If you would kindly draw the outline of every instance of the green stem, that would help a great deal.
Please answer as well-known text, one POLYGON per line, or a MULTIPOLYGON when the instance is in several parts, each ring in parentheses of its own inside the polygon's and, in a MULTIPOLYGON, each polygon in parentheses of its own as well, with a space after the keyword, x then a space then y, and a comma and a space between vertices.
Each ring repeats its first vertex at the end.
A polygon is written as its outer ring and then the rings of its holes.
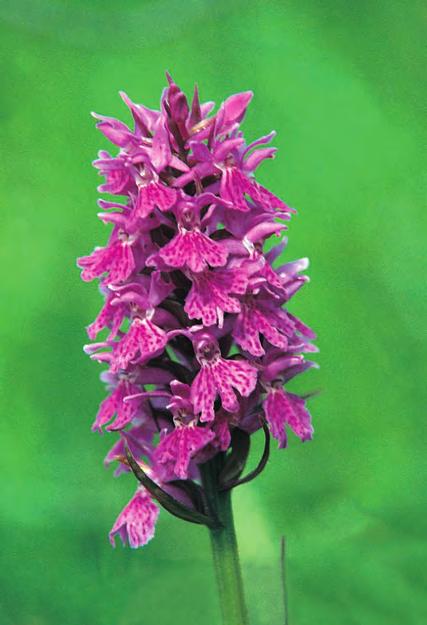
POLYGON ((223 625, 248 625, 249 621, 244 597, 243 584, 239 560, 238 548, 234 526, 231 499, 231 491, 219 492, 218 487, 218 476, 224 460, 220 455, 200 467, 203 485, 210 507, 221 523, 221 527, 209 530, 210 534, 215 572, 223 621, 223 625))

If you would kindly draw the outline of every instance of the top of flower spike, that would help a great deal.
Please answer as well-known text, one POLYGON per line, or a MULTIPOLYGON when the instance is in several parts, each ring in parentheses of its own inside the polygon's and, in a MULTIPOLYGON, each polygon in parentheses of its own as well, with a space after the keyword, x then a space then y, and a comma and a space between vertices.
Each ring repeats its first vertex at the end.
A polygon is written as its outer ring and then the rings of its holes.
POLYGON ((118 473, 130 470, 124 458, 126 444, 137 461, 143 484, 112 530, 136 547, 150 539, 156 515, 144 489, 155 483, 162 505, 186 519, 195 515, 206 522, 196 500, 188 499, 192 481, 199 479, 198 465, 219 453, 234 454, 233 440, 262 428, 264 420, 281 448, 286 445, 288 427, 303 441, 313 436, 310 418, 303 399, 291 393, 282 385, 312 365, 303 355, 313 350, 313 332, 287 310, 288 301, 308 279, 300 274, 307 266, 305 258, 276 268, 272 265, 285 248, 285 239, 264 255, 263 244, 272 235, 280 238, 294 210, 255 180, 254 172, 262 161, 275 155, 275 148, 268 147, 274 132, 247 145, 240 127, 253 92, 245 92, 231 96, 213 113, 214 103, 200 103, 197 87, 191 103, 169 75, 158 112, 131 101, 125 93, 120 94, 133 116, 134 128, 112 118, 95 114, 98 129, 117 147, 115 156, 103 149, 94 164, 105 180, 98 190, 125 198, 124 202, 99 200, 101 221, 113 224, 109 244, 78 260, 84 280, 100 279, 105 303, 96 320, 87 328, 91 340, 107 329, 107 339, 86 347, 86 351, 109 368, 104 377, 111 395, 103 401, 93 429, 120 432, 121 438, 106 459, 119 461, 118 473), (187 481, 187 494, 174 490, 176 479, 187 481))
MULTIPOLYGON (((262 160, 273 157, 276 149, 261 147, 273 138, 274 132, 249 145, 245 145, 243 137, 239 135, 238 129, 253 95, 250 91, 232 95, 221 105, 217 113, 209 117, 214 105, 213 101, 200 105, 197 88, 195 88, 193 100, 190 108, 186 97, 168 74, 169 86, 162 95, 160 111, 155 111, 140 104, 136 104, 122 91, 120 95, 132 113, 135 127, 133 131, 123 123, 113 118, 93 113, 94 117, 98 120, 97 127, 111 142, 133 157, 126 163, 133 174, 138 172, 131 167, 142 163, 150 172, 145 172, 145 178, 161 173, 168 166, 188 174, 177 177, 173 184, 180 187, 200 177, 218 174, 221 167, 227 167, 238 161, 239 166, 247 173, 252 173, 262 160), (251 149, 257 150, 250 154, 251 149)), ((106 164, 104 156, 108 156, 104 151, 95 165, 102 171, 106 164)), ((109 189, 105 187, 100 190, 113 193, 120 192, 113 187, 109 189)), ((123 181, 121 191, 126 192, 126 183, 131 184, 130 179, 123 181)), ((108 168, 111 172, 117 162, 110 164, 108 168)))

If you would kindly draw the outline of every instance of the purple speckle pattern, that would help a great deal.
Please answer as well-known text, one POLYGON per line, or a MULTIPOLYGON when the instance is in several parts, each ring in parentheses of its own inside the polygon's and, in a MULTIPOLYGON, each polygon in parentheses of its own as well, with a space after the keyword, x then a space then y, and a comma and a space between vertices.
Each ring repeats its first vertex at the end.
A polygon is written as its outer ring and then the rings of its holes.
POLYGON ((215 434, 212 430, 200 427, 191 424, 189 425, 179 425, 170 432, 165 434, 161 439, 154 453, 154 459, 166 472, 166 476, 170 476, 170 479, 187 479, 189 470, 190 461, 197 453, 208 445, 215 438, 215 434))
MULTIPOLYGON (((125 93, 120 94, 131 115, 132 125, 94 113, 99 131, 113 146, 114 154, 102 149, 93 164, 104 179, 98 190, 111 198, 98 200, 100 220, 111 228, 107 243, 77 260, 85 283, 97 279, 104 302, 99 314, 86 329, 91 343, 83 348, 90 357, 106 366, 100 378, 106 383, 107 396, 101 403, 92 430, 117 437, 104 462, 115 465, 115 475, 130 475, 125 455, 127 445, 144 470, 158 485, 172 493, 175 480, 199 480, 198 464, 230 449, 234 427, 254 435, 265 422, 281 448, 286 447, 289 429, 302 441, 311 439, 313 431, 305 399, 288 391, 288 382, 314 365, 305 355, 315 352, 313 331, 288 310, 289 301, 309 279, 303 273, 309 264, 306 258, 280 264, 287 247, 283 235, 295 211, 255 179, 256 168, 276 155, 276 149, 268 145, 275 136, 273 132, 247 144, 240 126, 253 95, 250 91, 229 96, 214 113, 213 102, 201 103, 197 88, 190 102, 169 75, 158 111, 133 102, 125 93), (275 244, 264 245, 271 236, 275 244)), ((132 547, 142 546, 152 538, 159 509, 145 489, 141 487, 120 514, 109 535, 113 545, 116 534, 132 547)))
POLYGON ((87 328, 87 332, 90 339, 94 340, 101 331, 105 328, 109 328, 110 333, 108 338, 111 339, 115 338, 121 325, 126 315, 126 307, 122 304, 113 305, 111 296, 107 297, 104 305, 96 318, 87 328))
POLYGON ((149 358, 159 351, 163 350, 167 341, 166 332, 147 319, 134 318, 128 331, 115 346, 112 355, 111 365, 110 369, 114 373, 126 368, 129 364, 137 359, 149 358))
POLYGON ((105 248, 96 249, 90 256, 79 258, 79 264, 83 269, 81 276, 84 281, 91 281, 99 277, 104 273, 107 273, 109 282, 120 282, 126 280, 131 274, 135 267, 135 264, 131 245, 126 241, 117 240, 105 248))
POLYGON ((141 402, 135 399, 126 401, 124 399, 140 393, 140 387, 134 384, 123 375, 121 379, 114 379, 115 385, 110 395, 102 401, 95 421, 92 427, 93 430, 102 432, 102 429, 105 425, 107 431, 121 430, 128 424, 132 422, 133 418, 138 414, 141 402), (113 422, 107 425, 112 419, 116 414, 116 417, 113 422))
POLYGON ((248 279, 246 274, 239 275, 237 270, 207 270, 197 274, 193 273, 189 275, 192 282, 192 286, 186 298, 184 309, 190 319, 200 319, 205 327, 211 326, 215 324, 222 325, 224 313, 236 313, 240 312, 240 303, 235 295, 243 292, 248 279))
POLYGON ((168 211, 175 203, 177 198, 177 194, 176 190, 157 182, 150 182, 149 184, 140 186, 135 204, 134 212, 134 216, 143 219, 149 217, 152 212, 158 207, 161 211, 168 211))
POLYGON ((218 357, 211 362, 203 363, 201 369, 195 377, 191 390, 191 396, 196 415, 200 415, 200 422, 212 422, 215 418, 214 404, 216 397, 220 397, 222 406, 227 412, 234 413, 239 410, 239 403, 236 394, 236 390, 244 397, 248 397, 255 388, 257 381, 257 368, 244 360, 228 360, 218 357))
POLYGON ((123 545, 129 544, 130 548, 137 548, 145 545, 154 537, 155 527, 159 512, 159 508, 154 504, 149 495, 143 488, 139 487, 133 497, 119 515, 110 532, 109 536, 111 544, 115 547, 115 536, 118 535, 122 541, 123 545))
POLYGON ((169 267, 182 268, 187 267, 192 273, 199 273, 206 269, 208 265, 212 267, 219 267, 224 266, 227 260, 228 253, 225 247, 214 241, 198 230, 187 231, 183 227, 174 238, 160 251, 160 256, 169 267))
POLYGON ((269 301, 263 303, 262 298, 255 299, 250 296, 245 302, 241 304, 241 310, 238 316, 234 327, 233 336, 236 342, 242 350, 249 352, 253 356, 261 357, 265 354, 265 350, 262 345, 261 340, 261 335, 265 337, 269 344, 286 351, 288 344, 288 337, 292 337, 295 332, 295 324, 292 323, 285 312, 269 301))
POLYGON ((272 434, 277 440, 281 449, 287 446, 287 440, 286 427, 288 426, 302 441, 311 440, 313 432, 310 415, 305 406, 304 400, 296 395, 287 392, 281 388, 270 388, 264 403, 264 412, 272 434))

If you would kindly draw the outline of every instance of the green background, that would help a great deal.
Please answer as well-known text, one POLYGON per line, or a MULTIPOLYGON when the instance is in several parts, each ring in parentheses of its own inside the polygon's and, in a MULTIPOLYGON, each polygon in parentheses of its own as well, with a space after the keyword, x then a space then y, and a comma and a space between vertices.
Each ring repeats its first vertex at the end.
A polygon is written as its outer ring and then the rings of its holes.
POLYGON ((300 210, 291 225, 288 259, 309 255, 312 282, 297 296, 293 309, 318 331, 321 370, 308 373, 299 388, 323 390, 311 404, 316 432, 314 441, 303 445, 292 439, 289 450, 275 451, 263 476, 235 493, 236 520, 253 625, 282 624, 279 577, 279 536, 286 534, 290 625, 420 625, 427 622, 422 603, 425 562, 425 427, 424 376, 426 300, 425 270, 425 130, 424 124, 426 12, 422 2, 376 1, 239 1, 87 2, 0 0, 2 85, 0 115, 2 158, 0 194, 2 205, 0 258, 3 271, 1 307, 1 536, 1 625, 167 625, 218 623, 219 613, 206 531, 161 514, 156 537, 144 550, 111 549, 106 534, 135 487, 130 475, 116 481, 101 463, 113 437, 90 434, 90 426, 104 392, 98 380, 99 367, 84 356, 85 329, 101 304, 96 286, 80 283, 74 259, 106 241, 107 229, 95 219, 98 177, 89 163, 106 143, 95 129, 89 111, 129 118, 116 92, 122 88, 135 100, 156 107, 167 68, 186 91, 197 81, 203 98, 219 101, 238 90, 256 91, 244 128, 250 140, 276 128, 279 158, 262 166, 259 179, 300 210))

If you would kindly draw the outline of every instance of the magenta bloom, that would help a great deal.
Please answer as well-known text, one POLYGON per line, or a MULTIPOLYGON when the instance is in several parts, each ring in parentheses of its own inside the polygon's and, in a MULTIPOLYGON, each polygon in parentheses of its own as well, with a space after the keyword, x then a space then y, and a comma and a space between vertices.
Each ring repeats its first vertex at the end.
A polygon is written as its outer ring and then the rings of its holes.
POLYGON ((84 347, 91 357, 109 367, 102 375, 110 393, 102 402, 92 429, 119 434, 105 462, 118 462, 116 474, 128 473, 131 467, 142 483, 110 531, 112 543, 116 534, 136 548, 150 541, 158 514, 157 503, 184 519, 204 523, 208 513, 201 497, 199 465, 222 453, 225 459, 248 448, 241 443, 262 428, 273 436, 281 449, 287 445, 287 431, 291 431, 302 441, 312 438, 313 430, 305 399, 287 390, 289 380, 314 365, 303 356, 313 351, 314 332, 288 311, 289 301, 308 279, 301 273, 307 266, 306 258, 276 266, 287 242, 281 237, 295 211, 255 180, 254 172, 265 159, 274 158, 275 149, 267 146, 274 133, 247 144, 239 127, 253 94, 249 91, 231 96, 212 115, 213 103, 200 104, 196 88, 191 104, 170 77, 157 112, 132 102, 125 94, 121 95, 133 118, 132 128, 113 118, 96 115, 97 127, 115 147, 114 156, 103 149, 94 164, 105 180, 98 190, 122 198, 114 201, 100 200, 100 220, 113 225, 109 241, 78 261, 85 282, 98 278, 105 302, 98 316, 87 328, 90 340, 99 342, 84 347), (273 235, 276 243, 266 252, 264 243, 273 235))
POLYGON ((198 452, 204 448, 215 438, 215 434, 212 430, 192 425, 178 425, 169 433, 162 438, 154 453, 154 459, 160 465, 164 465, 172 479, 186 479, 188 476, 190 461, 198 452))
POLYGON ((153 537, 155 529, 155 525, 159 513, 159 509, 152 501, 151 497, 142 487, 138 487, 137 491, 133 497, 121 512, 110 532, 110 540, 113 546, 115 545, 114 537, 118 534, 125 545, 128 542, 133 549, 145 545, 153 537))

